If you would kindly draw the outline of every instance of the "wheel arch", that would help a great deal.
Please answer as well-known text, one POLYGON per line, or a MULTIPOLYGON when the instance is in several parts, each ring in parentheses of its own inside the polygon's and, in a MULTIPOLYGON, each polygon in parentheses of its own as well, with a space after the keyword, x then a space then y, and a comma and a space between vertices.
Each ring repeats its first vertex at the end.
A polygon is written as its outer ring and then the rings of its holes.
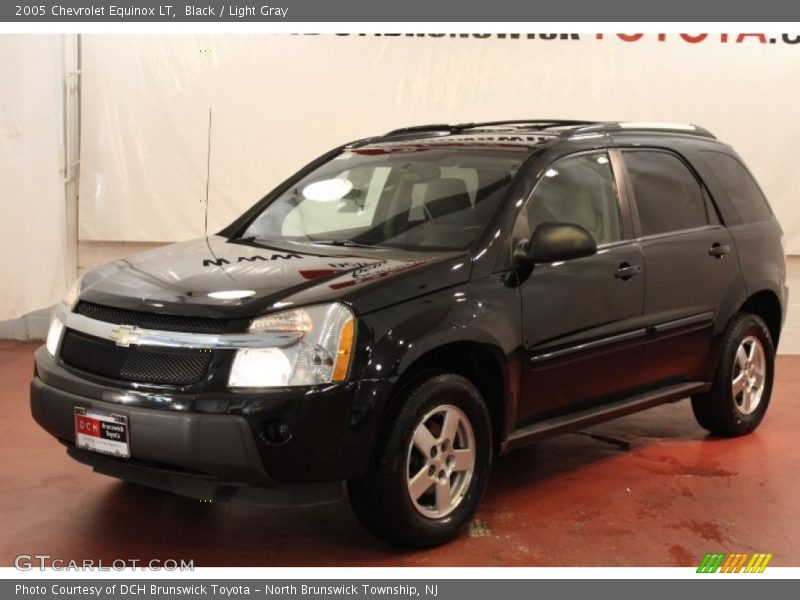
POLYGON ((741 306, 739 312, 747 312, 759 316, 766 324, 770 332, 774 348, 777 349, 780 336, 783 319, 783 309, 778 295, 772 290, 765 289, 750 295, 741 306))
POLYGON ((492 423, 493 444, 495 451, 499 451, 500 445, 507 435, 509 419, 513 418, 513 402, 516 395, 514 369, 509 365, 510 361, 501 348, 494 344, 472 340, 460 340, 443 343, 429 348, 417 354, 402 366, 391 400, 384 416, 389 415, 396 406, 405 389, 419 379, 435 372, 450 372, 461 376, 470 381, 480 392, 487 404, 492 423))

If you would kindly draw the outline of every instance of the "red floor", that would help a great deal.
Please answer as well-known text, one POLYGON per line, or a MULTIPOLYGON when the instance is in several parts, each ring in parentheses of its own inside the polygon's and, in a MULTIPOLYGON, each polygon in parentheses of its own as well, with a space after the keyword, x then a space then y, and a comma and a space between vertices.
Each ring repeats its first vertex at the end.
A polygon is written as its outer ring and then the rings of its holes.
POLYGON ((9 566, 17 554, 46 553, 62 559, 194 559, 196 566, 397 565, 653 566, 696 565, 706 552, 773 552, 772 566, 800 566, 799 474, 800 422, 800 357, 779 357, 772 407, 760 429, 751 436, 731 440, 710 438, 694 421, 687 401, 662 407, 582 432, 539 443, 497 460, 490 487, 468 534, 447 546, 424 552, 404 552, 393 549, 363 533, 344 504, 319 509, 271 511, 247 506, 205 504, 105 478, 68 459, 61 446, 37 427, 29 415, 28 394, 34 344, 0 341, 0 387, 3 391, 0 439, 0 565, 9 566))

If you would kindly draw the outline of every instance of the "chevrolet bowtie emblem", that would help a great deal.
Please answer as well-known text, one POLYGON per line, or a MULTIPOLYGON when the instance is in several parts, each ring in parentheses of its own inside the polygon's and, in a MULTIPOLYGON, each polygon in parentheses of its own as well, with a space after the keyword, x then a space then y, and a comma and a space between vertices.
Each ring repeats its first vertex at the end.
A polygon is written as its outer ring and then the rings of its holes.
POLYGON ((122 325, 110 331, 109 338, 115 341, 116 345, 122 347, 129 347, 131 343, 135 343, 139 338, 141 334, 141 330, 133 326, 122 325))

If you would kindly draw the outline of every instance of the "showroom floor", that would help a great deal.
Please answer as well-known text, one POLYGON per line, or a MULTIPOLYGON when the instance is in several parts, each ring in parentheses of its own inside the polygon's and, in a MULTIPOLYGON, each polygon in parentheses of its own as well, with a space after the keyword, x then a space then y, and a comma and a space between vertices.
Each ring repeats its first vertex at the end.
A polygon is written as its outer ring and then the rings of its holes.
POLYGON ((687 402, 669 405, 589 430, 543 442, 498 459, 487 495, 467 534, 447 546, 428 551, 403 552, 386 546, 362 531, 344 504, 318 509, 272 511, 245 506, 205 504, 105 478, 68 459, 62 447, 37 427, 28 413, 28 389, 35 343, 0 342, 0 389, 4 391, 0 436, 0 566, 12 565, 15 555, 41 553, 64 559, 194 559, 196 566, 403 565, 653 566, 696 565, 706 552, 773 552, 773 567, 800 563, 800 522, 797 518, 797 500, 800 496, 800 405, 796 392, 800 387, 800 356, 779 357, 773 404, 762 427, 753 435, 738 439, 712 439, 696 425, 687 402))

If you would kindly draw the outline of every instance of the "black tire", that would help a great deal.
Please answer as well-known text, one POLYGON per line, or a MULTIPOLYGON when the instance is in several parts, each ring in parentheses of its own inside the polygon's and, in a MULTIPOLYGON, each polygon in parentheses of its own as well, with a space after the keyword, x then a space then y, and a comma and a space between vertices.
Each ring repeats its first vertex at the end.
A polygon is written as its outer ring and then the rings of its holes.
POLYGON ((774 347, 770 332, 763 320, 758 316, 748 313, 739 313, 731 323, 724 335, 721 353, 711 391, 692 397, 692 409, 699 424, 711 433, 723 436, 738 436, 750 433, 756 429, 762 420, 769 404, 772 389, 774 372, 774 347), (737 363, 737 351, 744 340, 755 338, 760 342, 765 357, 765 370, 763 388, 757 405, 748 415, 743 410, 743 394, 734 395, 732 387, 733 378, 741 370, 737 363))
POLYGON ((463 377, 447 373, 427 375, 413 382, 400 392, 394 412, 389 415, 374 452, 370 470, 364 478, 348 481, 348 494, 353 511, 362 525, 372 533, 394 544, 408 547, 423 548, 442 544, 456 537, 472 516, 485 490, 492 460, 492 430, 489 412, 480 393, 473 384, 463 377), (425 458, 416 447, 411 449, 413 437, 422 422, 428 423, 428 431, 434 434, 439 461, 453 460, 454 469, 456 465, 454 454, 469 436, 462 420, 465 416, 474 438, 474 465, 468 480, 460 479, 459 473, 444 476, 433 463, 435 456, 431 450, 425 458), (436 480, 449 485, 453 481, 452 493, 459 499, 445 516, 422 515, 419 505, 433 494, 435 505, 436 480), (435 413, 439 409, 449 415, 458 415, 459 431, 453 438, 452 449, 443 451, 438 443, 446 437, 442 431, 436 432, 437 419, 441 418, 443 428, 445 413, 435 413), (436 473, 431 488, 416 501, 412 500, 408 485, 409 473, 436 473), (464 493, 454 494, 460 488, 464 493), (423 419, 433 413, 429 420, 423 419))

